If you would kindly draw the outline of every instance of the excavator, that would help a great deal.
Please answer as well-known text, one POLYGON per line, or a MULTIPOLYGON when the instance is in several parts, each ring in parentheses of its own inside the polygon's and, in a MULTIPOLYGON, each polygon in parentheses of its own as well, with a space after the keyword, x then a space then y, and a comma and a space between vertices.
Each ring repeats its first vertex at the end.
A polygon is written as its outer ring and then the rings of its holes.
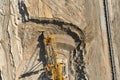
MULTIPOLYGON (((58 62, 57 58, 58 56, 57 48, 55 43, 55 39, 53 35, 48 35, 46 38, 44 35, 43 40, 43 42, 45 50, 46 55, 45 55, 47 63, 45 67, 42 69, 44 69, 46 73, 50 73, 47 75, 48 79, 49 80, 66 80, 64 79, 65 77, 65 72, 66 74, 65 68, 65 64, 62 62, 58 62)), ((33 71, 29 72, 29 71, 21 75, 20 75, 19 79, 24 78, 28 76, 30 76, 34 74, 38 74, 40 70, 36 71, 33 71)))
POLYGON ((54 41, 55 40, 53 36, 54 35, 49 35, 49 36, 44 38, 43 40, 45 47, 47 56, 46 56, 48 63, 47 61, 47 66, 45 68, 47 72, 51 72, 51 79, 54 80, 64 80, 64 76, 62 72, 63 72, 62 69, 62 63, 58 63, 57 61, 57 57, 58 53, 56 49, 56 45, 54 41))

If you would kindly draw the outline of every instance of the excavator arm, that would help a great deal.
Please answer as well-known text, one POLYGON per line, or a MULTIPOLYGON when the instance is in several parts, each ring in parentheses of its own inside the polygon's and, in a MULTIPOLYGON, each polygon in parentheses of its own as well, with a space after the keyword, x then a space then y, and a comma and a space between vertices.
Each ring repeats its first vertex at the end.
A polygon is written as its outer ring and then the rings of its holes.
POLYGON ((51 35, 50 35, 46 38, 44 38, 44 41, 43 41, 45 45, 45 48, 49 47, 50 49, 51 47, 51 51, 53 52, 48 51, 49 49, 46 49, 47 54, 48 58, 47 56, 48 59, 46 59, 50 61, 49 62, 46 67, 47 72, 48 71, 51 71, 52 75, 52 80, 63 80, 63 76, 62 71, 61 64, 57 62, 56 56, 58 55, 56 51, 55 52, 56 48, 55 46, 54 37, 51 35), (50 53, 51 53, 51 54, 50 55, 50 53))

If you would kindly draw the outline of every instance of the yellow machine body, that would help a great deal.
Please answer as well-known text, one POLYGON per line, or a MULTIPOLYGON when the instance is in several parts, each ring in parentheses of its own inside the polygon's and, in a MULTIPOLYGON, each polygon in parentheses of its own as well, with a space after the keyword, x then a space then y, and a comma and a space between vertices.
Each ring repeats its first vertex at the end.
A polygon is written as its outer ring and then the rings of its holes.
POLYGON ((56 56, 57 56, 57 52, 55 50, 56 46, 55 48, 54 41, 54 37, 52 35, 48 36, 46 39, 45 37, 43 41, 46 46, 51 46, 52 47, 54 51, 53 51, 51 59, 52 57, 53 59, 54 60, 52 64, 47 64, 46 69, 47 71, 51 71, 52 75, 52 80, 64 80, 62 70, 61 63, 57 63, 56 56))

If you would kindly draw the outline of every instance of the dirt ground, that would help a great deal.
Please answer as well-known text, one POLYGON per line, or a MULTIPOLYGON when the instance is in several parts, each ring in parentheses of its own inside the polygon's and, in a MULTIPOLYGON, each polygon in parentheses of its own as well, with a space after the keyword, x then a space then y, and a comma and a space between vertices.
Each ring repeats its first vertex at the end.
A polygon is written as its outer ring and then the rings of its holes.
MULTIPOLYGON (((88 79, 89 80, 112 80, 111 66, 110 61, 109 48, 107 34, 105 19, 103 0, 95 1, 97 0, 41 0, 7 0, 5 1, 1 0, 0 3, 0 42, 0 73, 2 80, 18 80, 19 76, 25 72, 30 70, 33 66, 33 64, 35 64, 39 67, 36 68, 38 71, 32 73, 32 78, 30 74, 30 76, 26 78, 19 80, 26 80, 30 79, 32 80, 37 79, 41 76, 39 75, 43 72, 39 72, 39 70, 43 68, 42 62, 38 64, 39 58, 38 54, 40 50, 41 49, 37 47, 40 46, 38 38, 42 34, 40 33, 44 31, 48 34, 56 34, 57 32, 57 38, 59 34, 64 36, 58 37, 60 37, 60 41, 58 41, 58 45, 60 45, 59 50, 63 52, 64 53, 71 53, 67 56, 71 57, 71 54, 73 54, 72 49, 77 49, 75 53, 81 53, 79 54, 75 54, 75 56, 82 56, 79 62, 79 59, 75 59, 78 64, 81 60, 82 61, 80 65, 82 64, 85 69, 79 69, 83 71, 77 71, 82 73, 76 75, 81 75, 81 78, 84 77, 84 80, 88 79), (36 55, 31 55, 34 53, 36 55)), ((111 32, 113 52, 115 60, 116 72, 118 80, 119 80, 119 72, 120 62, 119 47, 120 49, 119 41, 120 37, 119 36, 119 18, 119 8, 120 8, 119 4, 119 0, 115 0, 115 1, 108 0, 108 2, 111 32)), ((71 75, 71 80, 73 80, 75 76, 75 69, 72 65, 71 68, 74 71, 71 71, 70 77, 71 75)), ((76 65, 77 64, 73 61, 69 61, 69 58, 68 61, 76 65)), ((73 57, 76 58, 78 57, 73 57)))

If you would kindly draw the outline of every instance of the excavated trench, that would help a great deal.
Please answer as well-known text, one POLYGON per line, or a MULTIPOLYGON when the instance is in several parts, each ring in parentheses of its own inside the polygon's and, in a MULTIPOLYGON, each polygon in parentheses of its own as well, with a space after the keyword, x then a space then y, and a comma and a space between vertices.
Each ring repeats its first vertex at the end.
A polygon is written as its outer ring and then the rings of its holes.
POLYGON ((57 49, 59 52, 60 53, 58 57, 59 60, 63 59, 64 60, 66 58, 67 63, 68 67, 67 71, 68 75, 69 78, 64 80, 86 80, 88 79, 86 75, 85 68, 84 56, 86 52, 85 49, 85 40, 84 42, 85 36, 81 29, 79 29, 79 27, 71 23, 68 23, 59 19, 45 18, 41 18, 39 19, 30 19, 30 21, 25 23, 21 24, 19 28, 19 35, 21 38, 22 43, 23 47, 24 59, 26 60, 24 64, 21 65, 22 71, 17 74, 21 75, 19 77, 20 80, 27 80, 31 78, 32 77, 35 79, 41 80, 45 80, 43 79, 45 76, 44 71, 43 69, 45 65, 47 60, 46 61, 45 54, 46 56, 44 49, 45 51, 45 48, 42 41, 43 41, 43 37, 42 35, 43 31, 46 35, 53 35, 55 39, 55 42, 57 46, 57 49), (40 65, 42 64, 43 66, 40 65), (64 55, 65 57, 63 57, 64 55), (38 73, 38 77, 37 75, 38 73), (37 76, 34 76, 35 75, 37 76))

